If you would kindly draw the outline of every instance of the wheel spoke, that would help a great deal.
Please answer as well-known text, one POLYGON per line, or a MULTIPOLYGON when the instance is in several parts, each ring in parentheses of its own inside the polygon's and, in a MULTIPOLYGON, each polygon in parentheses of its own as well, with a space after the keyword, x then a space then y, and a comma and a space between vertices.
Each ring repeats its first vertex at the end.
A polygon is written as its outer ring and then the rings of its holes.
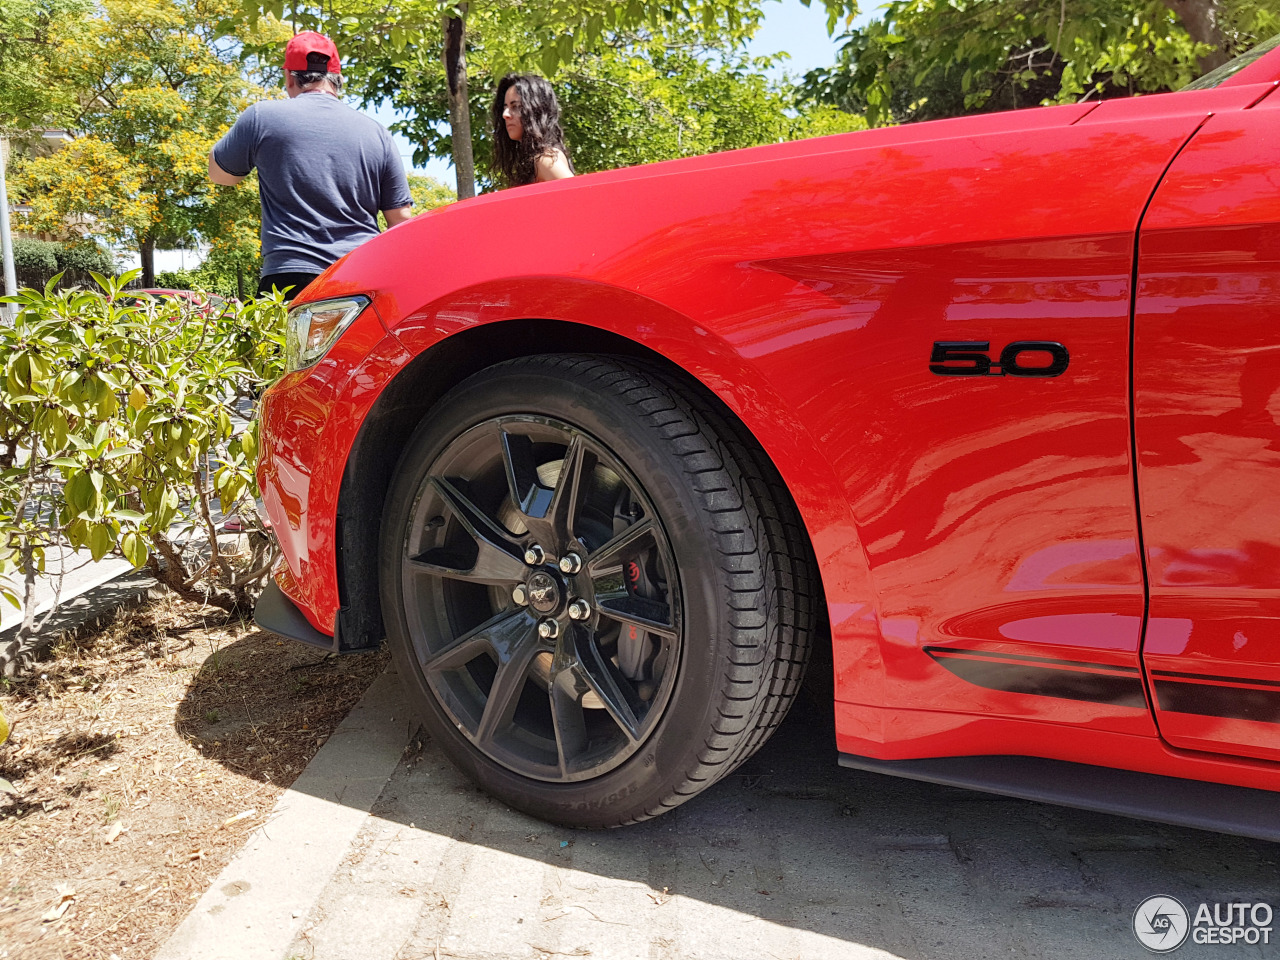
POLYGON ((595 642, 592 632, 584 628, 575 628, 573 638, 577 663, 573 668, 574 672, 589 689, 599 697, 606 710, 631 741, 638 741, 640 737, 639 704, 634 696, 629 696, 625 688, 626 682, 619 678, 611 662, 603 656, 595 642))
POLYGON ((589 476, 586 448, 581 436, 573 435, 565 449, 555 487, 543 486, 538 477, 533 444, 530 438, 502 429, 500 434, 505 470, 509 492, 533 541, 558 549, 566 545, 573 539, 578 510, 586 486, 583 482, 584 475, 589 476))
POLYGON ((532 440, 527 436, 511 433, 500 427, 499 434, 509 492, 514 505, 525 515, 542 516, 550 500, 551 492, 539 482, 532 440))
POLYGON ((655 543, 655 529, 652 519, 644 518, 633 524, 615 536, 598 550, 594 551, 587 561, 588 570, 593 576, 619 569, 626 558, 655 543))
POLYGON ((581 703, 581 694, 571 674, 567 670, 558 680, 551 683, 549 691, 551 710, 561 775, 565 776, 569 774, 573 760, 586 749, 588 741, 586 730, 585 713, 581 703))
POLYGON ((447 479, 432 477, 430 483, 474 541, 476 551, 474 559, 455 549, 435 548, 407 561, 411 568, 433 575, 485 584, 506 585, 525 579, 526 568, 519 545, 464 494, 447 479))
POLYGON ((424 670, 434 672, 461 668, 479 655, 496 648, 492 637, 515 633, 522 629, 531 636, 535 629, 535 622, 526 610, 507 610, 501 612, 478 626, 451 641, 439 650, 431 653, 420 662, 424 670))
POLYGON ((558 532, 567 539, 576 536, 576 524, 580 505, 587 486, 583 479, 589 477, 591 464, 587 463, 588 453, 581 437, 576 435, 571 438, 566 449, 557 483, 546 515, 558 532))
POLYGON ((600 614, 622 624, 635 626, 646 631, 668 638, 675 638, 678 632, 672 618, 670 606, 663 602, 625 594, 597 594, 597 608, 600 614))
POLYGON ((476 733, 476 739, 482 744, 489 744, 501 728, 509 724, 523 691, 531 663, 538 650, 537 636, 532 619, 522 612, 500 622, 487 632, 487 637, 498 659, 497 671, 491 686, 476 733))

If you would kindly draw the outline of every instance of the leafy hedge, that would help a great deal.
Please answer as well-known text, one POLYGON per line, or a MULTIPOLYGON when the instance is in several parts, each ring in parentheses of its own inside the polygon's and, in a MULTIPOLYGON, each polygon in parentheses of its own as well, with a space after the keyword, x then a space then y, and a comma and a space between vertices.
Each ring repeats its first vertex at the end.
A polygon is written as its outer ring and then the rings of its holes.
POLYGON ((90 284, 94 273, 109 275, 115 272, 114 260, 109 253, 91 242, 65 243, 19 238, 12 243, 16 277, 19 284, 25 287, 42 288, 57 275, 62 274, 58 285, 90 284))
MULTIPOLYGON (((249 417, 263 387, 282 373, 285 305, 277 299, 230 303, 218 312, 206 312, 182 299, 150 299, 135 306, 124 289, 134 272, 113 280, 96 275, 97 290, 56 290, 56 277, 42 290, 25 290, 11 299, 20 308, 13 325, 0 325, 0 577, 16 575, 26 581, 26 634, 33 631, 30 590, 50 551, 64 543, 90 550, 95 560, 115 552, 185 597, 210 602, 232 612, 248 612, 275 556, 274 541, 258 525, 253 500, 256 494, 257 427, 249 417), (215 501, 225 515, 238 514, 248 529, 248 546, 232 557, 218 544, 215 501)), ((1 589, 18 602, 14 583, 1 589)))
POLYGON ((259 271, 256 266, 246 272, 242 267, 238 273, 235 265, 228 266, 217 262, 212 258, 193 270, 160 271, 156 274, 155 283, 158 288, 211 292, 229 298, 241 296, 248 297, 255 292, 259 271))

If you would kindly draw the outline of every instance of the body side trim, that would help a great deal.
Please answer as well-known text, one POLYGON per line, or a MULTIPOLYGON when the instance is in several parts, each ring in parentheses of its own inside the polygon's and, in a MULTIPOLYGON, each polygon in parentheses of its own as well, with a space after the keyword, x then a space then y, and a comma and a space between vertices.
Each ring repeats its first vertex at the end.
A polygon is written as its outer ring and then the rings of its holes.
POLYGON ((1010 756, 988 756, 892 761, 841 754, 838 762, 845 767, 1069 807, 1276 842, 1280 842, 1280 807, 1275 792, 1157 775, 1056 760, 1010 756))

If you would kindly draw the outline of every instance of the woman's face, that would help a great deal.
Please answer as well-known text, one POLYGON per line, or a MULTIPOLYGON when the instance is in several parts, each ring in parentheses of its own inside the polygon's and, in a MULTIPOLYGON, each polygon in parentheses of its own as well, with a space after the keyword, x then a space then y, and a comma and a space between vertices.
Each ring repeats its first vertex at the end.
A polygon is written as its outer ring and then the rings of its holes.
POLYGON ((521 117, 521 102, 519 93, 514 85, 507 89, 504 98, 504 107, 502 115, 508 137, 514 141, 520 141, 523 133, 523 127, 521 117))

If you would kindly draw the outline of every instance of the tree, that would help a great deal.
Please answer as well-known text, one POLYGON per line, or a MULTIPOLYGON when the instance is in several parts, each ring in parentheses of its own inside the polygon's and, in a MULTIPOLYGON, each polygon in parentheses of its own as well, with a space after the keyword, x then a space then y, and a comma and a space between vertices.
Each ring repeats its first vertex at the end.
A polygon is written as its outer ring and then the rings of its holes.
MULTIPOLYGON (((429 73, 438 62, 443 81, 450 152, 457 175, 457 196, 464 199, 475 194, 472 120, 475 100, 471 94, 469 53, 474 50, 473 35, 484 38, 489 73, 497 77, 511 69, 536 67, 549 77, 578 53, 595 49, 605 34, 636 29, 660 30, 672 22, 699 23, 707 30, 742 33, 759 21, 759 0, 579 0, 570 4, 560 0, 470 0, 407 0, 393 7, 371 0, 302 0, 291 9, 294 26, 326 32, 336 42, 357 89, 374 90, 386 85, 381 70, 389 63, 400 73, 429 73)), ((254 12, 282 14, 284 0, 247 0, 254 12)))
POLYGON ((274 20, 262 20, 254 33, 243 31, 219 38, 218 30, 237 10, 231 0, 104 0, 82 24, 73 63, 65 61, 63 83, 75 86, 78 110, 70 125, 81 134, 57 153, 21 164, 14 174, 14 191, 31 205, 26 227, 63 236, 84 234, 135 247, 141 256, 144 286, 154 283, 154 251, 158 245, 174 245, 201 237, 217 237, 228 219, 208 215, 221 196, 207 180, 206 153, 244 105, 262 92, 244 73, 255 70, 243 41, 261 44, 267 38, 283 39, 289 31, 274 20))
POLYGON ((669 35, 607 48, 602 53, 579 55, 557 75, 564 106, 566 134, 576 166, 584 172, 740 148, 863 127, 860 118, 817 110, 797 112, 790 87, 770 82, 736 45, 712 52, 675 41, 669 35))
POLYGON ((454 202, 457 198, 453 190, 444 184, 432 177, 415 174, 409 174, 407 178, 415 214, 425 212, 454 202))
MULTIPOLYGON (((911 0, 891 0, 880 19, 849 33, 834 68, 809 72, 805 79, 804 94, 810 99, 864 114, 873 123, 927 119, 997 109, 1175 89, 1280 29, 1280 0, 911 0)), ((831 0, 828 8, 839 9, 839 0, 831 0)))
MULTIPOLYGON (((559 66, 554 78, 573 164, 580 173, 864 127, 863 119, 824 105, 798 110, 790 84, 770 82, 762 72, 768 61, 749 58, 743 50, 756 21, 745 16, 737 29, 676 21, 658 30, 606 31, 591 49, 576 53, 559 66)), ((367 100, 389 102, 406 117, 391 126, 421 146, 414 159, 454 155, 456 141, 445 122, 450 108, 445 71, 429 52, 421 51, 406 59, 389 50, 364 62, 366 79, 361 90, 367 100)), ((473 156, 488 157, 491 152, 491 93, 524 39, 502 32, 510 26, 477 15, 473 20, 468 70, 473 81, 470 107, 473 156)), ((481 186, 493 185, 487 165, 481 161, 475 174, 481 186)))
POLYGON ((67 80, 70 69, 68 59, 83 34, 87 16, 92 8, 92 0, 6 0, 0 7, 0 74, 5 80, 0 86, 0 129, 21 130, 44 127, 61 127, 77 114, 79 106, 74 86, 67 80))
POLYGON ((209 250, 200 272, 204 276, 218 280, 207 289, 244 299, 254 293, 261 268, 261 209, 257 185, 257 175, 256 170, 235 186, 215 186, 201 207, 198 231, 209 242, 209 250))

